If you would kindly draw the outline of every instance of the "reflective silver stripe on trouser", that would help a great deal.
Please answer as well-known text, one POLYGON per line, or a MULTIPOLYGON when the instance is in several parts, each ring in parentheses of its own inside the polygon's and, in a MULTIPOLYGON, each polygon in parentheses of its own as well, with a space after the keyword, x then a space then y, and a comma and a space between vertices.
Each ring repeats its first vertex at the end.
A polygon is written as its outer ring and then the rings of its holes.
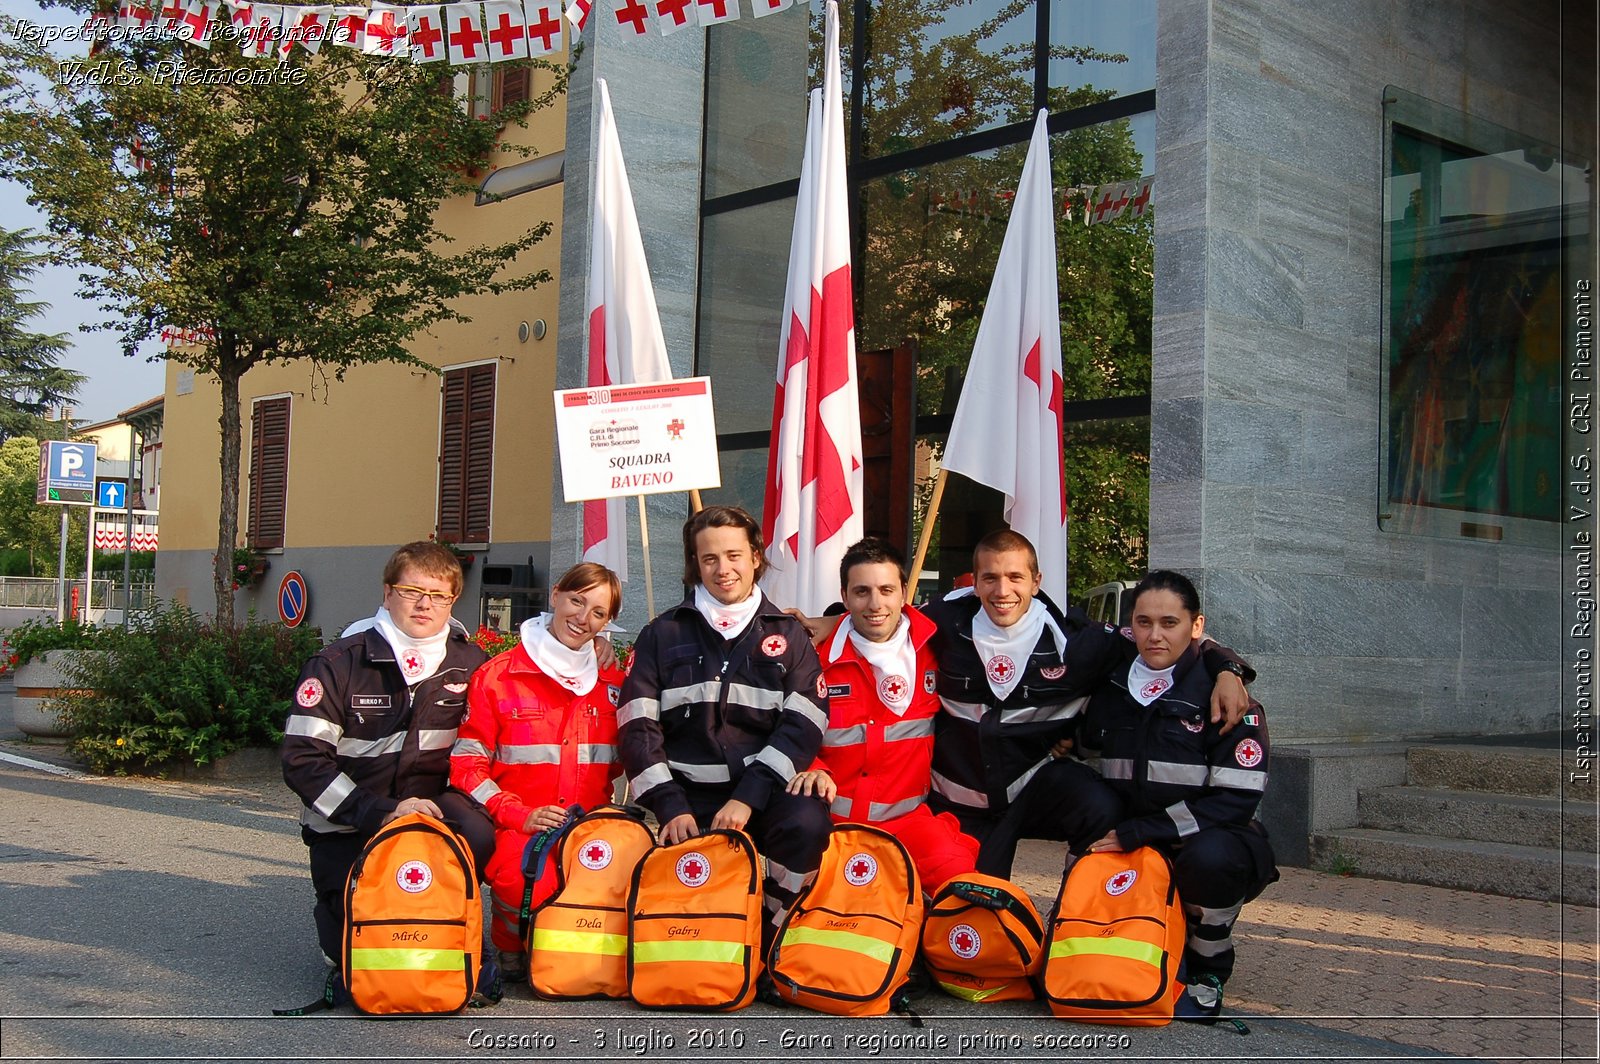
POLYGON ((481 805, 487 805, 488 800, 502 790, 495 781, 486 778, 470 791, 470 796, 481 805))
POLYGON ((456 739, 457 729, 418 729, 418 749, 425 751, 451 749, 456 739))
POLYGON ((1231 929, 1242 909, 1242 903, 1227 907, 1215 909, 1184 903, 1182 907, 1188 920, 1187 947, 1197 955, 1205 957, 1215 957, 1232 951, 1234 947, 1231 935, 1231 929))
POLYGON ((675 773, 694 783, 721 783, 731 781, 731 775, 727 764, 695 764, 673 761, 667 761, 671 773, 675 773))
POLYGON ((285 725, 284 734, 305 737, 336 745, 342 737, 344 728, 326 719, 302 715, 291 715, 285 725))
POLYGON ((767 864, 767 875, 776 885, 792 894, 797 893, 807 885, 816 874, 815 870, 808 872, 799 872, 793 871, 773 860, 768 857, 767 864))
POLYGON ((1228 767, 1213 767, 1208 774, 1208 782, 1214 786, 1253 791, 1263 791, 1267 780, 1267 773, 1263 771, 1228 767))
POLYGON ((924 795, 911 798, 892 803, 870 803, 869 808, 869 820, 873 822, 879 822, 893 819, 911 813, 924 802, 924 795))
POLYGON ((1208 771, 1206 765, 1200 765, 1153 761, 1149 761, 1146 767, 1146 779, 1150 782, 1201 787, 1205 785, 1208 771))
POLYGON ((340 757, 358 758, 373 758, 395 753, 401 749, 406 739, 406 733, 398 732, 378 739, 364 740, 345 738, 340 739, 337 745, 337 752, 340 757))
POLYGON ((769 745, 747 760, 746 765, 753 761, 763 763, 775 772, 785 784, 792 780, 796 774, 796 769, 791 759, 773 747, 769 745))
POLYGON ((617 762, 615 745, 604 743, 583 743, 578 745, 578 764, 611 764, 617 762))
POLYGON ((649 766, 629 780, 629 787, 635 800, 655 787, 672 781, 672 770, 666 762, 661 762, 649 766))
POLYGON ((863 723, 848 727, 827 729, 824 733, 823 746, 833 748, 864 744, 866 739, 866 727, 863 723))
POLYGON ((1014 802, 1033 777, 1046 765, 1055 759, 1047 755, 1035 764, 1008 786, 1006 793, 1008 802, 1014 802))
POLYGON ((944 711, 959 719, 976 723, 981 721, 987 706, 981 703, 965 702, 941 696, 941 704, 944 711))
POLYGON ((1166 808, 1165 813, 1174 825, 1180 837, 1196 834, 1201 829, 1186 802, 1181 801, 1166 808))
POLYGON ((559 765, 561 761, 561 747, 557 744, 521 744, 497 746, 496 759, 499 763, 509 765, 559 765))
POLYGON ((619 728, 636 720, 659 720, 660 710, 659 700, 652 698, 641 697, 630 700, 619 708, 616 719, 619 728))
POLYGON ((955 804, 976 808, 989 809, 989 801, 986 794, 957 784, 936 772, 931 772, 931 790, 955 804))
POLYGON ((331 817, 348 796, 356 790, 356 785, 350 777, 341 771, 325 788, 312 803, 312 808, 325 817, 331 817))
POLYGON ((473 756, 487 758, 491 756, 491 752, 485 743, 474 739, 462 739, 458 738, 451 749, 451 756, 473 756))
POLYGON ((1130 759, 1116 759, 1102 758, 1099 765, 1102 778, 1109 779, 1131 780, 1133 776, 1134 761, 1130 759))

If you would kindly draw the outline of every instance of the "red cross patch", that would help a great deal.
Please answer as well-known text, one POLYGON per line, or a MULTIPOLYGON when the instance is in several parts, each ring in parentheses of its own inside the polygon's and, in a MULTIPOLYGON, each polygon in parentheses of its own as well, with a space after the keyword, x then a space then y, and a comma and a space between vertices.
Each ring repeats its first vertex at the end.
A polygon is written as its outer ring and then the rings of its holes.
POLYGON ((313 677, 308 679, 296 691, 296 703, 303 708, 312 708, 320 703, 324 694, 324 688, 319 679, 313 677))
POLYGON ((427 889, 433 881, 433 874, 430 867, 425 862, 413 860, 405 863, 396 871, 396 881, 399 888, 408 893, 418 893, 427 889))
POLYGON ((1109 877, 1105 884, 1105 890, 1108 895, 1117 896, 1123 894, 1133 886, 1138 877, 1138 873, 1133 869, 1125 869, 1109 877))
POLYGON ((1042 667, 1040 671, 1041 677, 1047 680, 1057 680, 1066 674, 1066 665, 1058 665, 1056 666, 1042 667))
POLYGON ((967 924, 959 924, 951 929, 948 939, 949 948, 960 958, 969 960, 977 956, 981 949, 981 938, 975 928, 967 924))
POLYGON ((676 877, 686 886, 693 888, 704 885, 709 879, 711 871, 708 859, 700 852, 692 851, 681 856, 675 866, 676 877))
POLYGON ((936 690, 937 680, 935 670, 926 670, 923 675, 923 689, 926 694, 934 694, 936 690))
POLYGON ((675 417, 666 427, 670 438, 674 440, 680 439, 685 426, 681 419, 675 417))
POLYGON ((1153 699, 1171 686, 1170 681, 1162 676, 1145 683, 1140 689, 1140 696, 1146 699, 1153 699))
POLYGON ((400 662, 402 671, 408 679, 420 674, 424 666, 422 656, 416 650, 408 650, 401 657, 400 662))
POLYGON ((777 657, 781 655, 787 650, 788 644, 786 638, 780 634, 773 634, 762 641, 761 646, 763 653, 770 657, 777 657))
POLYGON ((1263 751, 1259 743, 1253 739, 1247 738, 1238 743, 1234 751, 1235 760, 1241 767, 1252 768, 1261 763, 1263 756, 1263 751))
POLYGON ((871 855, 864 852, 859 852, 853 856, 845 863, 844 874, 847 881, 854 886, 863 886, 869 883, 875 878, 878 868, 877 861, 871 855))
POLYGON ((986 668, 987 675, 991 682, 1003 684, 1007 682, 1014 676, 1016 669, 1015 664, 1009 656, 1003 655, 998 655, 991 659, 986 668))
POLYGON ((818 701, 825 700, 828 696, 828 687, 825 678, 819 675, 816 685, 816 693, 818 701))
POLYGON ((613 850, 610 844, 602 839, 595 839, 583 846, 579 853, 579 861, 585 868, 596 871, 606 868, 611 862, 613 855, 613 850))
POLYGON ((880 698, 886 703, 893 705, 897 705, 908 700, 910 696, 910 685, 906 678, 898 675, 885 676, 880 682, 878 690, 880 698))
POLYGON ((1198 719, 1192 720, 1185 719, 1181 721, 1184 727, 1191 733, 1199 733, 1203 732, 1205 726, 1203 721, 1198 719))

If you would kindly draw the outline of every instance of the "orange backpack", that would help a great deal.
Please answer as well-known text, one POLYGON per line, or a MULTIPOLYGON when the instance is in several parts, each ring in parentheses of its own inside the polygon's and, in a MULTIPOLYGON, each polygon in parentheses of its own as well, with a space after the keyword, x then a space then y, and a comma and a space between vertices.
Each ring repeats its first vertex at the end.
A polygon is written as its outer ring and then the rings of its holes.
POLYGON ((768 966, 777 995, 786 1001, 836 1015, 881 1015, 906 1003, 900 1000, 916 952, 924 916, 920 880, 905 848, 893 835, 874 827, 844 823, 833 828, 817 874, 785 916, 774 941, 768 966))
POLYGON ((349 873, 346 890, 343 953, 344 978, 353 1003, 362 1011, 376 1014, 447 1013, 462 1009, 472 996, 479 973, 483 935, 482 904, 473 857, 464 840, 443 823, 421 812, 402 815, 380 829, 368 842, 349 873))
POLYGON ((1034 999, 1035 994, 1030 977, 1037 973, 1043 959, 1044 923, 1029 896, 1005 878, 969 872, 950 879, 939 890, 930 903, 922 937, 923 955, 931 977, 948 993, 968 1001, 981 1002, 1034 999))
POLYGON ((763 896, 760 859, 752 840, 742 831, 712 830, 673 846, 658 846, 647 853, 635 870, 629 902, 628 989, 635 1001, 642 1006, 730 1010, 742 1008, 754 999, 761 967, 760 951, 763 896))
POLYGON ((635 867, 656 842, 650 828, 631 809, 603 805, 577 820, 561 837, 554 860, 540 875, 554 877, 553 893, 533 913, 528 938, 530 985, 542 997, 560 999, 595 997, 622 998, 627 996, 628 901, 635 867))
POLYGON ((1095 852, 1079 858, 1064 878, 1054 915, 1042 985, 1053 1013, 1061 1018, 1126 1025, 1165 1025, 1172 1019, 1174 1006, 1183 989, 1176 972, 1185 946, 1186 926, 1168 858, 1148 845, 1130 853, 1095 852))

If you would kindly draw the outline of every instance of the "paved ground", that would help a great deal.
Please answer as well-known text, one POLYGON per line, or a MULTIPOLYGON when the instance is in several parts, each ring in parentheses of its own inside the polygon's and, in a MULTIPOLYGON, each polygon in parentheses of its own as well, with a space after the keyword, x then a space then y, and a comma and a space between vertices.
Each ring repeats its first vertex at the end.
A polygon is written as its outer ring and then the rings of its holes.
MULTIPOLYGON (((1369 1060, 1438 1056, 1502 1060, 1597 1058, 1597 910, 1289 869, 1244 915, 1239 928, 1240 967, 1228 988, 1229 1012, 1247 1019, 1250 1036, 1219 1028, 1112 1029, 1051 1021, 1028 1002, 978 1008, 932 993, 918 1002, 928 1026, 914 1029, 901 1019, 848 1020, 758 1006, 732 1017, 683 1017, 644 1013, 622 1002, 554 1006, 518 992, 496 1009, 440 1021, 386 1024, 343 1014, 290 1022, 266 1017, 269 1009, 312 998, 322 970, 310 932, 308 887, 292 797, 270 773, 223 781, 85 780, 18 763, 68 764, 60 749, 0 734, 0 1058, 165 1059, 744 1059, 1017 1060, 1097 1057, 1110 1059, 1369 1060)), ((1045 908, 1054 894, 1059 854, 1039 844, 1023 852, 1017 876, 1045 908)))

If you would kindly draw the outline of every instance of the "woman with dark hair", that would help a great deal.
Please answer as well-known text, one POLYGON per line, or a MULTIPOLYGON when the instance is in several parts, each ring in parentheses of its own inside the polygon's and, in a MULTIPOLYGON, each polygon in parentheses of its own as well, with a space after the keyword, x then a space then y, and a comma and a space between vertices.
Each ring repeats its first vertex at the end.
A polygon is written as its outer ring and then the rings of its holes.
POLYGON ((1266 784, 1269 743, 1260 707, 1253 703, 1237 727, 1226 733, 1209 716, 1213 678, 1198 661, 1205 621, 1194 584, 1179 572, 1160 570, 1149 573, 1133 590, 1132 642, 1126 666, 1118 666, 1091 696, 1084 725, 1084 742, 1101 751, 1101 773, 1107 787, 1123 801, 1122 817, 1111 831, 1090 846, 1090 852, 1124 852, 1149 844, 1168 854, 1189 926, 1183 968, 1188 987, 1178 1005, 1178 1017, 1213 1023, 1221 1008, 1221 988, 1231 974, 1236 956, 1230 931, 1242 907, 1278 876, 1264 828, 1253 818, 1266 784))
POLYGON ((451 757, 451 784, 486 808, 496 827, 496 847, 483 875, 493 888, 491 934, 504 976, 519 981, 527 976, 527 960, 518 927, 525 886, 521 863, 529 839, 538 832, 561 825, 571 805, 588 809, 610 800, 619 770, 616 753, 616 709, 623 677, 614 665, 604 666, 597 660, 593 641, 621 609, 620 583, 613 571, 595 563, 581 563, 558 579, 550 597, 551 611, 522 622, 520 644, 488 661, 473 677, 468 690, 468 718, 461 724, 451 757))

